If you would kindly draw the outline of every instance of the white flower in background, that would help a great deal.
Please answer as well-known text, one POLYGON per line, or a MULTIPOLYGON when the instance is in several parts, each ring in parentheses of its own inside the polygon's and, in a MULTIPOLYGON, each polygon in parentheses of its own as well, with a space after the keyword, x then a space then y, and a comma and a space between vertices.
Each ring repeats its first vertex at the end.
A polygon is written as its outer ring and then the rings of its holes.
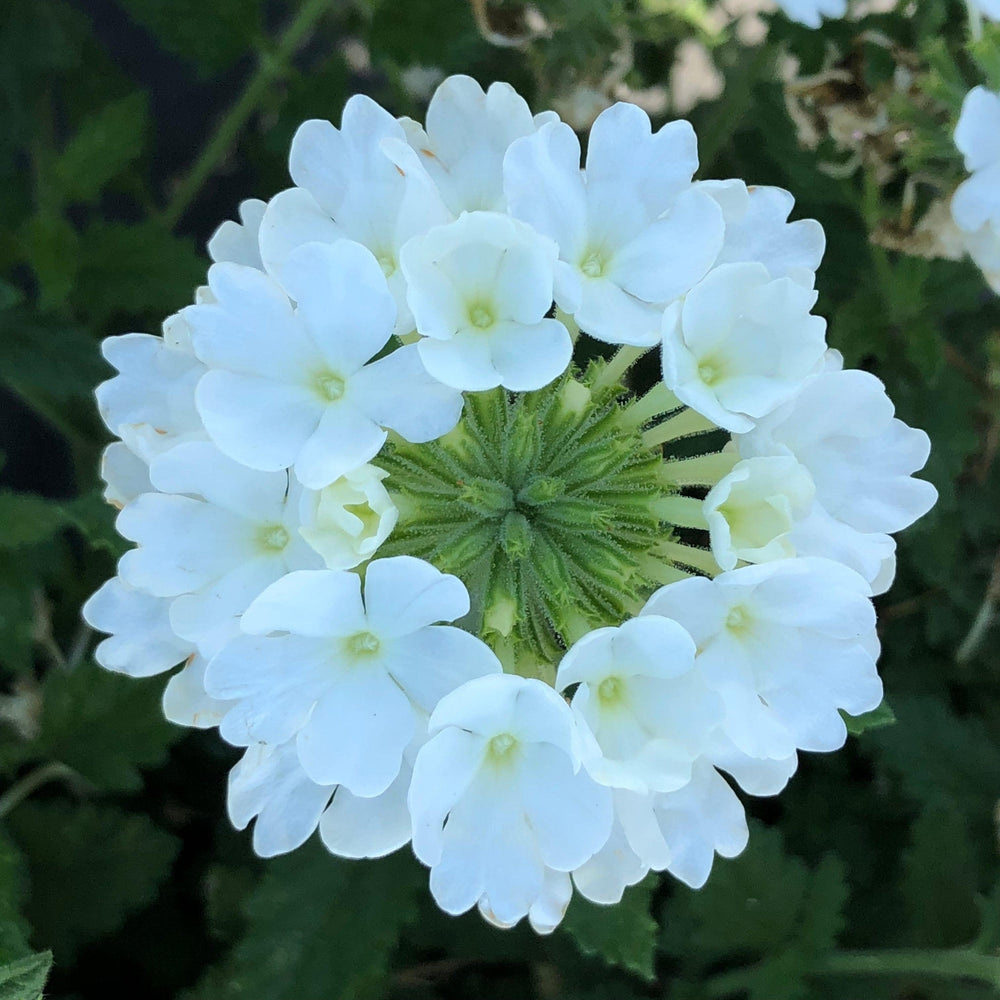
POLYGON ((408 283, 408 300, 421 339, 417 345, 422 363, 434 378, 456 389, 481 390, 501 385, 514 391, 539 389, 564 371, 572 356, 572 341, 563 323, 545 316, 551 308, 557 247, 525 224, 496 212, 472 212, 409 242, 402 250, 401 266, 408 283))
POLYGON ((170 623, 170 601, 135 588, 119 577, 113 577, 104 583, 83 605, 82 614, 85 621, 96 630, 111 634, 97 645, 94 655, 98 663, 107 669, 135 677, 152 676, 176 666, 196 651, 191 642, 177 636, 170 623))
POLYGON ((566 873, 580 866, 601 848, 610 834, 612 819, 611 792, 593 781, 574 757, 573 713, 553 689, 541 681, 505 674, 471 681, 442 699, 430 717, 430 739, 417 756, 409 797, 413 828, 413 847, 417 857, 431 868, 430 886, 437 903, 449 914, 463 913, 485 898, 498 923, 508 926, 525 917, 546 891, 546 868, 566 873))
POLYGON ((229 219, 220 225, 208 242, 207 249, 212 260, 216 262, 230 262, 263 270, 264 267, 260 252, 259 233, 267 204, 259 199, 247 199, 240 203, 239 208, 240 223, 229 219))
POLYGON ((248 467, 272 472, 292 465, 303 484, 318 490, 372 458, 386 439, 386 426, 410 440, 427 441, 451 429, 461 412, 461 396, 427 376, 414 347, 405 347, 372 362, 391 335, 395 308, 381 271, 370 253, 356 243, 341 241, 333 245, 309 244, 297 250, 286 263, 284 290, 262 272, 232 264, 214 264, 208 275, 215 303, 187 307, 183 314, 191 326, 195 349, 209 370, 197 385, 196 403, 209 435, 223 452, 248 467))
POLYGON ((408 147, 403 126, 370 98, 358 94, 346 102, 340 130, 327 121, 313 120, 301 124, 293 139, 290 157, 290 172, 296 187, 279 193, 269 202, 261 227, 261 253, 268 271, 278 275, 285 274, 288 255, 303 244, 315 241, 332 243, 345 238, 362 244, 372 252, 388 281, 389 289, 396 304, 395 331, 403 335, 413 328, 406 302, 405 283, 398 267, 400 250, 407 240, 453 218, 421 163, 419 155, 408 147), (392 160, 387 153, 387 146, 396 153, 392 160))
POLYGON ((755 458, 739 462, 734 469, 710 490, 704 501, 704 511, 709 529, 712 553, 722 570, 734 569, 738 561, 761 562, 794 556, 797 551, 789 536, 795 525, 809 513, 815 492, 815 487, 808 471, 792 457, 755 458))
POLYGON ((704 750, 713 726, 722 719, 722 703, 695 668, 695 645, 690 635, 676 622, 654 615, 629 620, 618 628, 602 628, 590 632, 572 646, 560 662, 556 679, 557 691, 577 684, 570 706, 582 722, 582 759, 588 771, 600 784, 642 792, 671 791, 683 786, 690 779, 692 763, 704 750))
POLYGON ((791 398, 820 366, 825 350, 825 321, 809 313, 817 298, 815 290, 788 277, 772 279, 763 264, 734 263, 717 266, 681 301, 669 306, 662 318, 662 358, 664 382, 684 403, 725 429, 738 432, 750 431, 757 421, 791 398))
POLYGON ((1000 228, 1000 96, 979 85, 966 95, 955 133, 955 143, 964 156, 966 168, 972 175, 959 186, 952 199, 951 206, 952 214, 958 226, 967 232, 976 232, 988 223, 1000 228))
POLYGON ((469 679, 501 670, 496 657, 481 640, 453 626, 433 624, 458 618, 469 611, 468 593, 459 579, 441 573, 425 562, 406 556, 374 561, 367 566, 363 598, 360 577, 352 572, 330 571, 292 572, 264 591, 242 617, 243 635, 228 643, 209 663, 205 686, 212 696, 237 702, 219 726, 222 736, 238 746, 259 742, 281 744, 295 737, 299 759, 310 778, 321 785, 342 785, 357 796, 370 797, 383 793, 399 775, 404 751, 418 729, 422 712, 427 715, 444 695, 469 679))
POLYGON ((261 743, 251 745, 229 774, 227 805, 230 818, 236 829, 244 829, 256 817, 253 838, 254 852, 263 857, 271 857, 296 849, 319 828, 323 843, 334 853, 350 858, 381 857, 403 846, 410 838, 410 822, 405 798, 411 771, 410 763, 405 761, 399 775, 383 793, 369 798, 357 798, 342 787, 317 784, 308 777, 299 760, 294 740, 277 746, 261 743))
POLYGON ((736 569, 711 579, 694 577, 661 588, 651 598, 642 612, 674 618, 690 632, 699 648, 698 663, 708 683, 718 691, 727 706, 722 729, 736 747, 748 756, 784 760, 798 750, 831 751, 843 745, 847 732, 839 709, 855 716, 878 707, 883 691, 875 667, 878 645, 868 583, 855 572, 828 559, 795 558, 736 569))
POLYGON ((455 75, 448 78, 437 88, 427 108, 426 129, 409 118, 400 119, 408 140, 436 185, 444 202, 453 213, 482 210, 504 212, 506 208, 503 186, 503 162, 506 151, 515 139, 532 134, 544 123, 559 119, 553 111, 533 116, 526 102, 508 83, 492 83, 485 93, 477 82, 468 76, 455 75))
POLYGON ((546 123, 533 135, 514 141, 504 160, 505 190, 512 214, 555 241, 560 248, 555 281, 555 300, 589 335, 608 342, 652 346, 658 339, 663 306, 686 292, 709 270, 722 245, 724 224, 721 211, 712 197, 692 186, 691 178, 697 166, 696 138, 690 125, 683 121, 669 123, 653 134, 647 114, 633 105, 618 103, 600 115, 591 129, 585 172, 580 172, 580 144, 570 126, 557 122, 546 123))
POLYGON ((715 264, 734 263, 760 263, 766 267, 771 278, 792 277, 801 284, 813 286, 813 275, 820 265, 825 248, 825 233, 817 221, 809 219, 787 222, 788 217, 794 206, 794 198, 790 193, 777 187, 761 186, 748 187, 742 180, 698 181, 694 187, 714 197, 722 210, 725 221, 725 233, 723 245, 715 264))
POLYGON ((210 442, 190 442, 178 445, 155 460, 149 468, 153 484, 162 492, 143 494, 121 511, 117 524, 119 532, 140 546, 122 556, 118 570, 128 584, 159 597, 175 598, 170 607, 170 620, 175 633, 198 644, 202 652, 211 656, 238 628, 238 617, 260 592, 292 569, 323 566, 319 555, 298 536, 298 497, 285 472, 262 472, 244 467, 223 455, 210 442))
POLYGON ((842 358, 831 351, 824 372, 808 382, 794 400, 758 421, 754 430, 734 437, 739 453, 744 457, 779 456, 793 458, 807 470, 816 488, 812 514, 794 530, 790 540, 799 554, 828 556, 845 563, 869 580, 875 594, 887 589, 893 576, 895 543, 887 536, 909 526, 932 507, 938 497, 934 485, 912 476, 925 465, 931 447, 927 435, 895 418, 893 405, 877 377, 859 370, 841 370, 842 358))
POLYGON ((346 474, 321 490, 303 492, 300 503, 300 535, 321 555, 328 569, 349 569, 372 557, 379 546, 390 534, 398 519, 398 512, 382 483, 387 473, 367 463, 346 474))
POLYGON ((982 271, 987 282, 994 292, 1000 295, 1000 225, 995 225, 988 223, 974 233, 963 234, 965 238, 965 248, 973 260, 982 271))
POLYGON ((824 17, 836 19, 844 17, 847 12, 847 0, 777 0, 778 5, 790 19, 812 28, 820 28, 824 17))

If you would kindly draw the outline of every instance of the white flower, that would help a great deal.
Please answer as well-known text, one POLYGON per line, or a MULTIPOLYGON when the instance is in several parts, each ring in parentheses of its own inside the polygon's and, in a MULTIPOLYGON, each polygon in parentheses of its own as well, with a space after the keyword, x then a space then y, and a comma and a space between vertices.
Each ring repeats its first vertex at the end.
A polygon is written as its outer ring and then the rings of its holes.
POLYGON ((464 912, 485 898, 498 923, 509 925, 524 917, 545 893, 547 868, 569 873, 598 851, 611 833, 612 811, 610 791, 595 783, 574 759, 573 715, 563 700, 544 682, 504 674, 471 681, 442 699, 430 717, 431 737, 417 756, 409 797, 413 828, 413 847, 417 857, 431 868, 430 888, 440 907, 452 915, 464 912))
POLYGON ((847 12, 847 0, 777 0, 778 5, 790 19, 812 28, 817 28, 821 27, 823 17, 838 19, 844 17, 847 12))
POLYGON ((201 729, 216 727, 231 706, 229 702, 214 699, 205 692, 204 683, 207 661, 202 655, 193 655, 181 670, 171 676, 163 692, 162 703, 165 718, 174 724, 201 729))
POLYGON ((374 561, 367 566, 363 601, 360 578, 355 573, 338 571, 291 572, 264 591, 243 616, 242 629, 250 634, 233 639, 209 664, 205 687, 215 697, 237 700, 219 728, 224 738, 240 746, 260 741, 278 745, 295 737, 299 759, 310 778, 321 785, 342 785, 359 797, 382 794, 399 774, 404 751, 417 730, 421 713, 429 713, 442 696, 467 680, 500 670, 499 661, 483 642, 461 629, 432 623, 457 619, 469 611, 468 593, 459 579, 441 573, 423 561, 404 556, 374 561))
POLYGON ((261 591, 291 569, 322 566, 322 560, 298 535, 298 497, 285 472, 262 472, 246 468, 227 458, 207 441, 182 443, 154 460, 150 468, 152 482, 161 492, 141 495, 121 512, 116 523, 120 534, 140 544, 120 560, 120 574, 126 582, 158 597, 176 597, 170 608, 171 625, 177 634, 196 643, 209 656, 237 630, 239 616, 261 591))
POLYGON ((825 235, 822 227, 817 221, 809 219, 786 222, 795 204, 791 193, 777 187, 761 186, 748 187, 741 179, 697 182, 694 187, 711 195, 719 204, 725 219, 724 243, 715 264, 757 262, 767 267, 770 278, 791 277, 803 284, 812 286, 812 275, 818 268, 825 250, 825 235))
POLYGON ((855 715, 877 708, 883 692, 875 667, 878 643, 875 633, 875 615, 866 581, 853 571, 828 559, 796 558, 740 568, 714 578, 689 578, 660 589, 651 598, 642 613, 669 616, 682 624, 694 638, 699 650, 698 663, 706 679, 725 700, 727 713, 722 729, 740 751, 750 756, 784 761, 798 749, 828 751, 841 747, 847 731, 839 710, 855 715))
POLYGON ((98 663, 107 669, 137 677, 146 677, 168 670, 184 660, 195 651, 192 643, 177 636, 169 623, 170 601, 135 588, 119 577, 113 577, 104 583, 84 604, 81 613, 85 621, 96 630, 111 634, 97 645, 94 655, 98 663))
POLYGON ((743 806, 733 790, 707 759, 700 759, 695 763, 690 781, 681 788, 666 794, 640 796, 626 791, 616 795, 616 812, 630 847, 645 866, 658 871, 666 870, 693 888, 699 888, 708 880, 715 854, 734 858, 746 847, 748 832, 743 806))
POLYGON ((319 489, 372 458, 384 443, 388 426, 412 441, 428 441, 452 429, 461 411, 462 397, 429 377, 421 364, 415 347, 403 347, 369 364, 390 338, 395 310, 382 273, 370 253, 358 244, 342 241, 333 245, 309 244, 294 252, 286 263, 285 290, 296 300, 295 308, 275 281, 257 271, 231 264, 214 264, 208 276, 216 302, 185 309, 198 355, 210 369, 200 380, 195 396, 209 435, 223 452, 250 468, 271 471, 293 466, 301 483, 319 489))
POLYGON ((722 213, 714 199, 689 183, 697 164, 696 141, 692 128, 685 120, 669 123, 653 135, 647 114, 634 105, 619 103, 600 114, 590 133, 585 173, 580 171, 580 143, 570 126, 555 121, 543 125, 535 134, 513 142, 504 160, 504 186, 512 213, 558 243, 560 259, 556 268, 555 301, 590 335, 612 343, 656 344, 663 305, 689 290, 706 273, 720 251, 724 226, 722 213))
POLYGON ((965 157, 966 168, 972 175, 959 186, 951 201, 952 214, 957 225, 966 232, 975 233, 988 223, 1000 230, 1000 94, 994 93, 979 85, 966 95, 954 136, 956 144, 965 157))
POLYGON ((823 372, 806 384, 794 400, 758 421, 755 430, 734 437, 739 453, 744 457, 781 456, 793 458, 804 466, 816 487, 812 513, 792 531, 791 542, 798 554, 821 555, 844 562, 868 579, 877 594, 891 584, 895 546, 887 534, 898 532, 927 512, 938 499, 934 485, 911 476, 925 465, 931 445, 926 434, 894 418, 894 408, 882 384, 874 375, 858 370, 841 370, 842 358, 832 351, 823 372))
POLYGON ((317 784, 308 777, 298 758, 294 740, 278 746, 261 743, 251 745, 229 774, 227 802, 229 817, 236 829, 243 829, 256 817, 253 839, 254 851, 263 858, 289 852, 304 843, 318 827, 324 844, 334 853, 350 858, 381 857, 399 848, 410 839, 410 823, 405 801, 412 767, 406 761, 394 782, 381 794, 370 798, 357 798, 342 787, 317 784))
MULTIPOLYGON (((529 924, 536 933, 543 935, 551 934, 562 921, 572 897, 573 884, 570 876, 566 873, 546 867, 543 878, 542 890, 530 907, 527 914, 529 924)), ((483 895, 480 899, 477 907, 480 913, 489 923, 502 929, 510 929, 520 920, 501 919, 493 909, 487 897, 483 895)))
POLYGON ((472 212, 409 242, 402 250, 401 266, 408 283, 408 300, 421 339, 417 345, 423 365, 434 378, 456 389, 483 390, 500 385, 519 392, 541 388, 564 371, 572 356, 572 341, 563 323, 545 316, 552 304, 556 246, 523 223, 496 212, 472 212))
POLYGON ((397 307, 395 331, 403 335, 413 328, 406 304, 404 279, 398 268, 399 252, 409 238, 452 219, 433 182, 407 143, 403 126, 371 99, 357 94, 346 102, 339 131, 328 121, 312 120, 301 124, 293 139, 290 156, 290 173, 297 187, 281 192, 270 201, 261 227, 261 253, 267 269, 278 276, 285 274, 288 255, 302 244, 316 241, 330 244, 344 238, 361 243, 371 251, 385 275, 397 307), (387 146, 395 153, 391 159, 387 153, 387 146))
POLYGON ((628 798, 647 800, 649 796, 616 789, 613 798, 615 809, 615 818, 610 836, 601 850, 573 872, 572 879, 577 890, 586 898, 596 903, 610 905, 620 902, 626 888, 641 881, 649 871, 649 866, 642 861, 630 845, 618 816, 619 803, 628 798))
POLYGON ((377 467, 366 464, 346 474, 321 490, 303 492, 300 504, 300 535, 321 555, 328 569, 349 569, 370 558, 392 530, 398 518, 398 511, 381 482, 388 475, 377 467))
POLYGON ((964 234, 965 247, 973 260, 982 271, 987 282, 994 292, 1000 295, 1000 226, 988 223, 979 230, 973 233, 964 234))
POLYGON ((515 139, 534 133, 540 125, 558 118, 553 111, 533 117, 527 104, 508 83, 492 83, 485 93, 476 81, 466 75, 452 75, 439 85, 430 101, 426 116, 426 131, 419 123, 406 118, 400 119, 409 143, 420 155, 422 164, 436 184, 445 204, 457 215, 464 211, 506 211, 506 202, 503 191, 503 159, 507 149, 515 139))
POLYGON ((982 12, 985 17, 995 20, 1000 20, 1000 0, 968 0, 972 5, 982 12))
POLYGON ((142 493, 154 491, 149 478, 147 463, 138 456, 121 441, 114 441, 104 449, 101 459, 100 475, 105 484, 103 496, 107 502, 120 509, 133 500, 142 493))
POLYGON ((731 263, 714 268, 682 301, 672 304, 664 313, 662 358, 664 383, 685 403, 723 428, 736 432, 750 431, 756 421, 792 397, 810 374, 819 369, 825 349, 825 321, 809 313, 817 298, 815 290, 787 277, 772 279, 763 263, 731 263))
POLYGON ((247 199, 239 204, 240 223, 230 220, 221 223, 209 241, 207 249, 212 260, 216 262, 229 262, 252 267, 263 270, 259 241, 259 232, 267 204, 259 199, 247 199))
POLYGON ((796 549, 789 537, 795 524, 807 515, 812 505, 815 488, 808 471, 792 457, 781 457, 744 459, 709 491, 702 507, 709 527, 712 553, 722 570, 734 569, 738 561, 759 562, 794 556, 796 549))
POLYGON ((101 416, 112 433, 121 438, 131 451, 146 462, 181 441, 204 438, 205 434, 194 400, 195 386, 206 370, 185 346, 183 334, 177 327, 184 325, 180 317, 172 317, 164 325, 164 337, 135 333, 106 338, 102 344, 102 354, 120 373, 97 387, 96 394, 101 416), (169 330, 175 336, 166 337, 169 330))
POLYGON ((653 614, 630 620, 617 628, 602 628, 589 632, 568 650, 559 665, 555 687, 560 691, 577 684, 571 705, 585 732, 593 734, 594 740, 583 740, 583 761, 592 777, 603 785, 640 791, 673 791, 690 780, 692 762, 703 752, 712 728, 722 719, 722 704, 695 667, 695 643, 678 623, 653 614))

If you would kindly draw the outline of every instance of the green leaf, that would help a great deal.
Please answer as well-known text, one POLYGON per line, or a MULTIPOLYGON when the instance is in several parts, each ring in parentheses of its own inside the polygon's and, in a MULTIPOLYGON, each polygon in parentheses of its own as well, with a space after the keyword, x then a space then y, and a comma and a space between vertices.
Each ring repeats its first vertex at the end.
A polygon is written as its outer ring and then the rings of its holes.
POLYGON ((879 706, 868 712, 855 716, 851 716, 846 713, 841 713, 850 734, 857 736, 867 731, 891 725, 896 722, 896 717, 888 703, 883 699, 879 706))
POLYGON ((52 952, 46 951, 22 958, 0 967, 0 1000, 41 1000, 46 980, 52 965, 52 952))
POLYGON ((913 800, 925 806, 949 809, 967 817, 979 833, 988 830, 1000 782, 1000 748, 980 720, 974 717, 960 718, 937 698, 928 696, 900 696, 894 698, 894 708, 900 724, 866 734, 864 738, 876 750, 879 760, 898 778, 903 789, 913 800))
POLYGON ((30 951, 28 940, 30 929, 20 912, 24 890, 25 877, 23 860, 19 851, 6 834, 0 829, 0 963, 23 957, 30 951))
POLYGON ((52 166, 53 180, 64 201, 92 201, 98 196, 107 183, 119 175, 143 150, 148 115, 146 96, 141 92, 135 92, 119 100, 111 102, 85 119, 52 166))
POLYGON ((215 0, 209 5, 200 0, 117 0, 135 22, 149 30, 164 47, 176 55, 193 62, 203 71, 218 72, 229 67, 255 47, 261 31, 262 19, 262 0, 215 0))
POLYGON ((10 816, 10 828, 28 863, 30 890, 26 911, 37 939, 50 945, 60 963, 69 963, 79 946, 118 929, 128 916, 151 903, 169 872, 180 845, 179 839, 161 830, 144 815, 129 813, 112 806, 51 801, 22 803, 10 816))
POLYGON ((664 917, 664 949, 681 960, 692 979, 704 974, 704 970, 721 962, 746 966, 739 983, 752 1000, 796 1000, 807 995, 806 975, 833 946, 842 926, 842 912, 847 896, 843 864, 829 855, 812 871, 800 859, 786 854, 780 832, 753 823, 747 851, 733 861, 718 861, 707 884, 697 892, 681 887, 666 907, 664 917))
POLYGON ((382 997, 390 961, 401 930, 416 918, 418 893, 426 891, 424 870, 405 852, 377 861, 350 861, 333 857, 314 841, 291 854, 270 862, 266 875, 246 904, 247 932, 221 966, 211 970, 188 1000, 298 1000, 321 997, 325 1000, 362 1000, 382 997))
POLYGON ((156 324, 168 314, 191 302, 197 285, 204 282, 208 259, 198 252, 192 240, 175 236, 152 221, 130 225, 100 221, 89 226, 81 236, 80 249, 82 259, 74 297, 74 304, 80 313, 100 327, 115 317, 147 316, 156 324))
POLYGON ((561 927, 571 937, 582 954, 599 957, 609 964, 622 967, 651 982, 655 977, 654 958, 659 927, 650 912, 651 898, 657 883, 655 876, 648 876, 644 881, 626 891, 621 902, 613 906, 600 906, 575 895, 561 927))
POLYGON ((110 791, 136 791, 142 787, 141 768, 153 768, 165 762, 170 748, 183 734, 183 730, 164 720, 161 707, 163 683, 161 678, 132 678, 112 673, 90 663, 84 663, 71 672, 51 671, 44 682, 40 733, 37 741, 39 756, 62 761, 98 787, 110 791))
POLYGON ((66 525, 67 516, 59 504, 34 494, 22 493, 0 490, 0 548, 13 549, 35 544, 50 537, 66 525))
POLYGON ((20 234, 23 259, 34 271, 40 288, 40 307, 46 311, 60 308, 69 297, 76 281, 80 264, 79 239, 76 230, 64 216, 56 211, 48 210, 37 214, 28 219, 20 234))
POLYGON ((906 941, 919 947, 951 947, 966 944, 974 937, 980 922, 975 901, 976 891, 976 868, 965 819, 952 810, 936 807, 924 811, 913 825, 911 845, 904 857, 902 888, 910 921, 906 941))
POLYGON ((994 24, 987 22, 983 27, 983 33, 980 39, 969 44, 969 52, 983 76, 986 87, 995 92, 1000 91, 1000 24, 994 24))

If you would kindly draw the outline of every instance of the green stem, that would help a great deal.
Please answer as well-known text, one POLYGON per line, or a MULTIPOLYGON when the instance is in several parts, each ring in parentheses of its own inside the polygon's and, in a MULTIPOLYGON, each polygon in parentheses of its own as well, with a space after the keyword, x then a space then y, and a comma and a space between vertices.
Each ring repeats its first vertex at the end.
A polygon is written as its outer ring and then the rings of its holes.
POLYGON ((678 495, 671 495, 653 500, 650 505, 651 509, 663 520, 678 527, 706 530, 709 526, 704 516, 703 501, 697 498, 678 495))
POLYGON ((654 554, 665 558, 676 564, 703 572, 713 577, 720 573, 721 569, 709 549, 692 546, 676 541, 660 542, 654 550, 654 554))
MULTIPOLYGON (((959 979, 973 979, 996 987, 1000 985, 1000 958, 963 948, 944 950, 905 949, 877 951, 853 951, 835 952, 820 962, 810 973, 816 976, 841 975, 936 976, 959 979)), ((750 984, 752 968, 741 968, 712 977, 705 984, 707 996, 720 998, 747 991, 750 984)))
POLYGON ((0 797, 0 819, 4 818, 18 805, 38 788, 51 781, 76 777, 76 771, 59 761, 52 761, 38 767, 13 785, 0 797))
POLYGON ((181 179, 160 219, 166 228, 171 229, 178 223, 207 180, 215 171, 232 146, 236 138, 269 90, 286 70, 289 59, 318 20, 331 7, 331 0, 304 0, 298 12, 281 36, 274 50, 260 52, 257 66, 236 102, 227 113, 187 174, 181 179))
POLYGON ((731 471, 739 459, 739 455, 729 451, 709 453, 695 457, 664 462, 661 468, 661 477, 664 484, 671 487, 694 486, 713 486, 731 471))
POLYGON ((674 441, 684 437, 705 433, 718 429, 716 424, 704 417, 696 411, 691 409, 686 409, 655 426, 650 428, 643 433, 643 442, 648 448, 674 441))
POLYGON ((660 415, 676 410, 683 405, 674 394, 664 383, 658 382, 643 397, 628 404, 622 412, 622 416, 631 426, 639 427, 660 415))
POLYGON ((640 358, 649 351, 651 347, 640 347, 624 345, 617 352, 605 365, 596 378, 593 387, 596 390, 611 386, 622 378, 630 367, 640 358))

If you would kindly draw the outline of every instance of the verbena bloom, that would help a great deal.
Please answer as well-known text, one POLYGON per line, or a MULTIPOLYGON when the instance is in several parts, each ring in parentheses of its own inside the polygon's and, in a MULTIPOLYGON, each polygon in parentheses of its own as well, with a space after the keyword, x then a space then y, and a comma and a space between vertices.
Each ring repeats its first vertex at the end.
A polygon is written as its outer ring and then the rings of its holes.
MULTIPOLYGON (((431 99, 426 124, 396 119, 366 96, 348 100, 340 125, 307 121, 292 140, 292 189, 248 202, 211 237, 208 285, 156 335, 126 334, 104 344, 118 373, 97 389, 101 413, 116 438, 101 458, 107 499, 120 509, 118 530, 136 545, 84 607, 85 619, 107 635, 94 655, 108 669, 140 677, 175 670, 164 688, 163 713, 176 724, 218 730, 244 753, 229 775, 229 816, 265 857, 294 850, 314 834, 339 857, 379 857, 411 843, 441 909, 547 933, 559 925, 574 892, 611 906, 652 870, 700 887, 718 858, 739 854, 749 834, 737 786, 748 796, 776 796, 794 775, 801 752, 835 750, 847 738, 843 716, 876 708, 882 695, 872 595, 890 586, 897 533, 930 508, 937 492, 914 475, 929 457, 927 436, 899 421, 881 383, 826 350, 824 321, 811 313, 825 240, 818 222, 793 218, 790 193, 737 180, 695 181, 696 137, 686 121, 654 128, 643 110, 619 103, 596 118, 581 169, 579 137, 551 111, 534 114, 510 86, 449 77, 431 99), (658 346, 664 379, 639 399, 625 387, 631 363, 658 346), (626 346, 611 358, 592 339, 626 346)), ((991 138, 966 127, 978 172, 991 138)), ((990 269, 990 223, 970 234, 990 269)), ((836 12, 834 2, 800 6, 803 19, 836 12)))
POLYGON ((653 134, 647 114, 634 105, 616 104, 598 117, 591 130, 585 171, 580 170, 580 143, 569 125, 553 121, 511 145, 504 162, 505 190, 512 213, 555 241, 560 250, 555 275, 555 300, 591 336, 613 343, 650 345, 656 342, 663 305, 684 294, 707 272, 721 248, 724 228, 722 213, 715 201, 690 183, 697 165, 696 138, 687 122, 672 122, 653 134))
POLYGON ((461 396, 429 377, 411 346, 375 360, 391 335, 395 308, 379 266, 369 252, 354 242, 340 241, 331 245, 310 243, 297 250, 286 264, 284 288, 257 270, 230 264, 217 264, 208 272, 215 303, 188 307, 183 314, 190 324, 196 352, 209 370, 197 385, 197 406, 210 437, 226 454, 249 467, 269 471, 292 467, 306 486, 319 489, 374 457, 385 440, 388 426, 412 440, 429 440, 452 428, 461 409, 461 396))
POLYGON ((417 345, 421 361, 433 377, 456 389, 482 390, 498 386, 521 391, 539 389, 564 371, 572 355, 572 341, 563 323, 546 317, 552 303, 557 247, 525 224, 496 212, 473 212, 409 241, 402 251, 401 265, 408 284, 408 302, 414 316, 417 332, 424 336, 417 345))

